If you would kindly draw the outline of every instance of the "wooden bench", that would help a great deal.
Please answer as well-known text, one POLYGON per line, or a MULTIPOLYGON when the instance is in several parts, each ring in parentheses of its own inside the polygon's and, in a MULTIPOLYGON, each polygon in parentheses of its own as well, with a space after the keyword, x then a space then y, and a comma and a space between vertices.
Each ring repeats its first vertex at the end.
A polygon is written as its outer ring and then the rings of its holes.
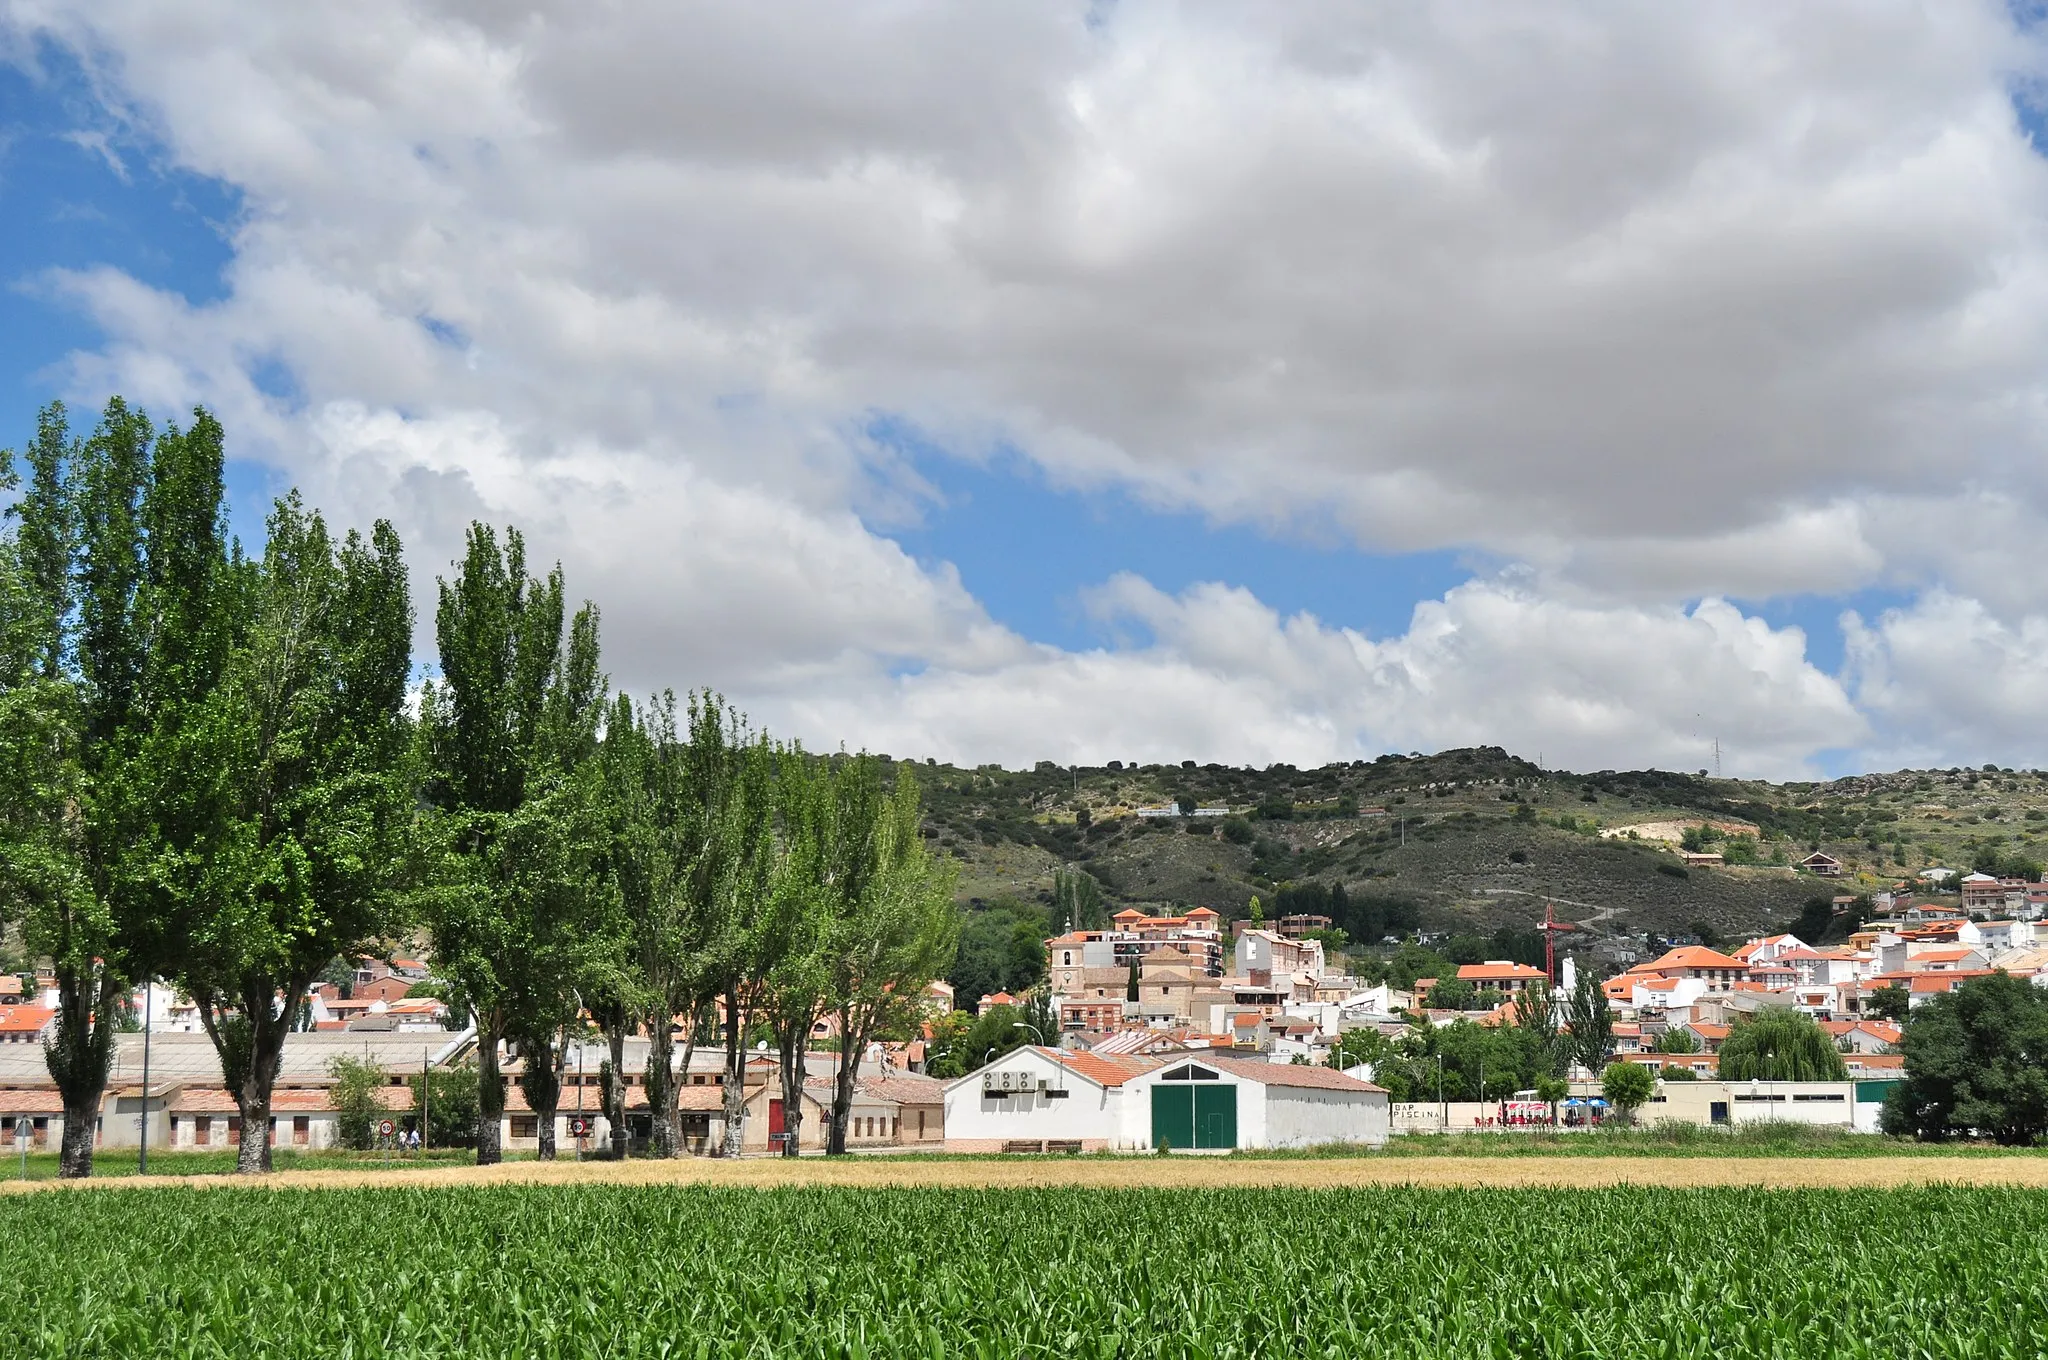
POLYGON ((1007 1140, 1003 1143, 1002 1150, 1005 1154, 1020 1153, 1038 1153, 1044 1151, 1045 1145, 1041 1140, 1007 1140))

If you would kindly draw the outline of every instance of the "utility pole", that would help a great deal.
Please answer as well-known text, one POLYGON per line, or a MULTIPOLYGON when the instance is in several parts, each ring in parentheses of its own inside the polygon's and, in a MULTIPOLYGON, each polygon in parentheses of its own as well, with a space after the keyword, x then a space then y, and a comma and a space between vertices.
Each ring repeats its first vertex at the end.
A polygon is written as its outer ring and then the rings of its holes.
POLYGON ((428 1048, 424 1044, 422 1052, 421 1123, 422 1153, 430 1149, 430 1094, 431 1090, 430 1067, 430 1056, 428 1048))
POLYGON ((147 1175, 147 1155, 149 1107, 150 1032, 153 1021, 153 987, 146 977, 145 982, 145 1012, 142 1073, 142 1090, 140 1132, 139 1174, 147 1175))

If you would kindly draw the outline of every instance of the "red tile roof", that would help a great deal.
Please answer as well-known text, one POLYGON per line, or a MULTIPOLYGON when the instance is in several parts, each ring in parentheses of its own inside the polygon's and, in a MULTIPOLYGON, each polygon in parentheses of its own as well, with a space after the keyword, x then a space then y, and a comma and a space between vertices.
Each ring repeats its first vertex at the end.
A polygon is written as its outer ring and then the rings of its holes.
POLYGON ((1741 972, 1746 968, 1745 962, 1715 950, 1696 945, 1674 948, 1658 959, 1642 967, 1642 971, 1663 971, 1669 969, 1711 969, 1741 972))
POLYGON ((1203 1055, 1193 1060, 1232 1075, 1266 1085, 1366 1092, 1384 1092, 1382 1088, 1330 1068, 1291 1063, 1285 1064, 1203 1055))
POLYGON ((1089 1052, 1075 1052, 1034 1046, 1035 1050, 1069 1070, 1101 1086, 1118 1087, 1131 1078, 1155 1070, 1164 1064, 1162 1059, 1132 1055, 1105 1056, 1089 1052))
POLYGON ((0 1033, 40 1033, 54 1018, 56 1013, 54 1008, 32 1005, 0 1006, 0 1033))
POLYGON ((1460 966, 1457 973, 1458 979, 1471 981, 1541 980, 1545 975, 1543 970, 1519 963, 1482 963, 1460 966))
POLYGON ((15 1115, 26 1114, 30 1115, 61 1114, 64 1109, 61 1094, 53 1088, 0 1089, 0 1113, 15 1115))

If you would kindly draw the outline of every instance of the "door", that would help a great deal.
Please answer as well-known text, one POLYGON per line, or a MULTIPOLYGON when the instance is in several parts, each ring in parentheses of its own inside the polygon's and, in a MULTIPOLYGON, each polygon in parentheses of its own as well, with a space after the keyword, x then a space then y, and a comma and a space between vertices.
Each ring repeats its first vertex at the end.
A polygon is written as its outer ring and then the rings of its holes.
POLYGON ((1152 1146, 1184 1149, 1196 1146, 1195 1135, 1194 1094, 1193 1087, 1160 1083, 1151 1087, 1152 1146))
POLYGON ((1195 1129, 1194 1147, 1206 1149, 1231 1149, 1237 1145, 1237 1089, 1234 1085, 1206 1084, 1192 1088, 1195 1129))
POLYGON ((1710 1123, 1715 1124, 1725 1124, 1729 1122, 1729 1106, 1727 1101, 1715 1101, 1710 1103, 1710 1123))
POLYGON ((769 1134, 772 1141, 786 1132, 785 1104, 782 1099, 771 1099, 769 1106, 769 1134))

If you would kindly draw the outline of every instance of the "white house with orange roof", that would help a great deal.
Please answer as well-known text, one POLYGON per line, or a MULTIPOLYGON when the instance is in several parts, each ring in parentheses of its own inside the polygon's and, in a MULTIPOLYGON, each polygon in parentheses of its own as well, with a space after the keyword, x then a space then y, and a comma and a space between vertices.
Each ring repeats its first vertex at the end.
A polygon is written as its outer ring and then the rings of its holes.
POLYGON ((1524 964, 1503 960, 1497 960, 1459 966, 1457 975, 1460 980, 1471 983, 1478 990, 1492 989, 1513 996, 1532 986, 1545 983, 1546 975, 1543 970, 1524 964))
POLYGON ((1295 982, 1306 981, 1312 989, 1325 970, 1324 948, 1320 940, 1286 938, 1274 931, 1255 928, 1240 933, 1235 940, 1233 972, 1257 984, 1270 984, 1283 977, 1295 982))
POLYGON ((0 1043, 17 1044, 40 1044, 54 1032, 57 1014, 54 1008, 36 1005, 24 1005, 0 1006, 0 1043))
POLYGON ((1331 1069, 1200 1053, 1116 1057, 1031 1046, 1019 1049, 946 1086, 945 1145, 948 1151, 1036 1152, 1167 1149, 1196 1151, 1384 1142, 1390 1130, 1390 1109, 1384 1089, 1331 1069))
POLYGON ((1737 983, 1748 979, 1748 964, 1727 954, 1699 945, 1674 947, 1658 959, 1634 966, 1628 976, 1654 977, 1699 982, 1707 992, 1731 991, 1737 983))
POLYGON ((1795 935, 1784 933, 1751 939, 1732 952, 1731 956, 1753 966, 1771 961, 1787 951, 1808 948, 1805 942, 1795 935))

